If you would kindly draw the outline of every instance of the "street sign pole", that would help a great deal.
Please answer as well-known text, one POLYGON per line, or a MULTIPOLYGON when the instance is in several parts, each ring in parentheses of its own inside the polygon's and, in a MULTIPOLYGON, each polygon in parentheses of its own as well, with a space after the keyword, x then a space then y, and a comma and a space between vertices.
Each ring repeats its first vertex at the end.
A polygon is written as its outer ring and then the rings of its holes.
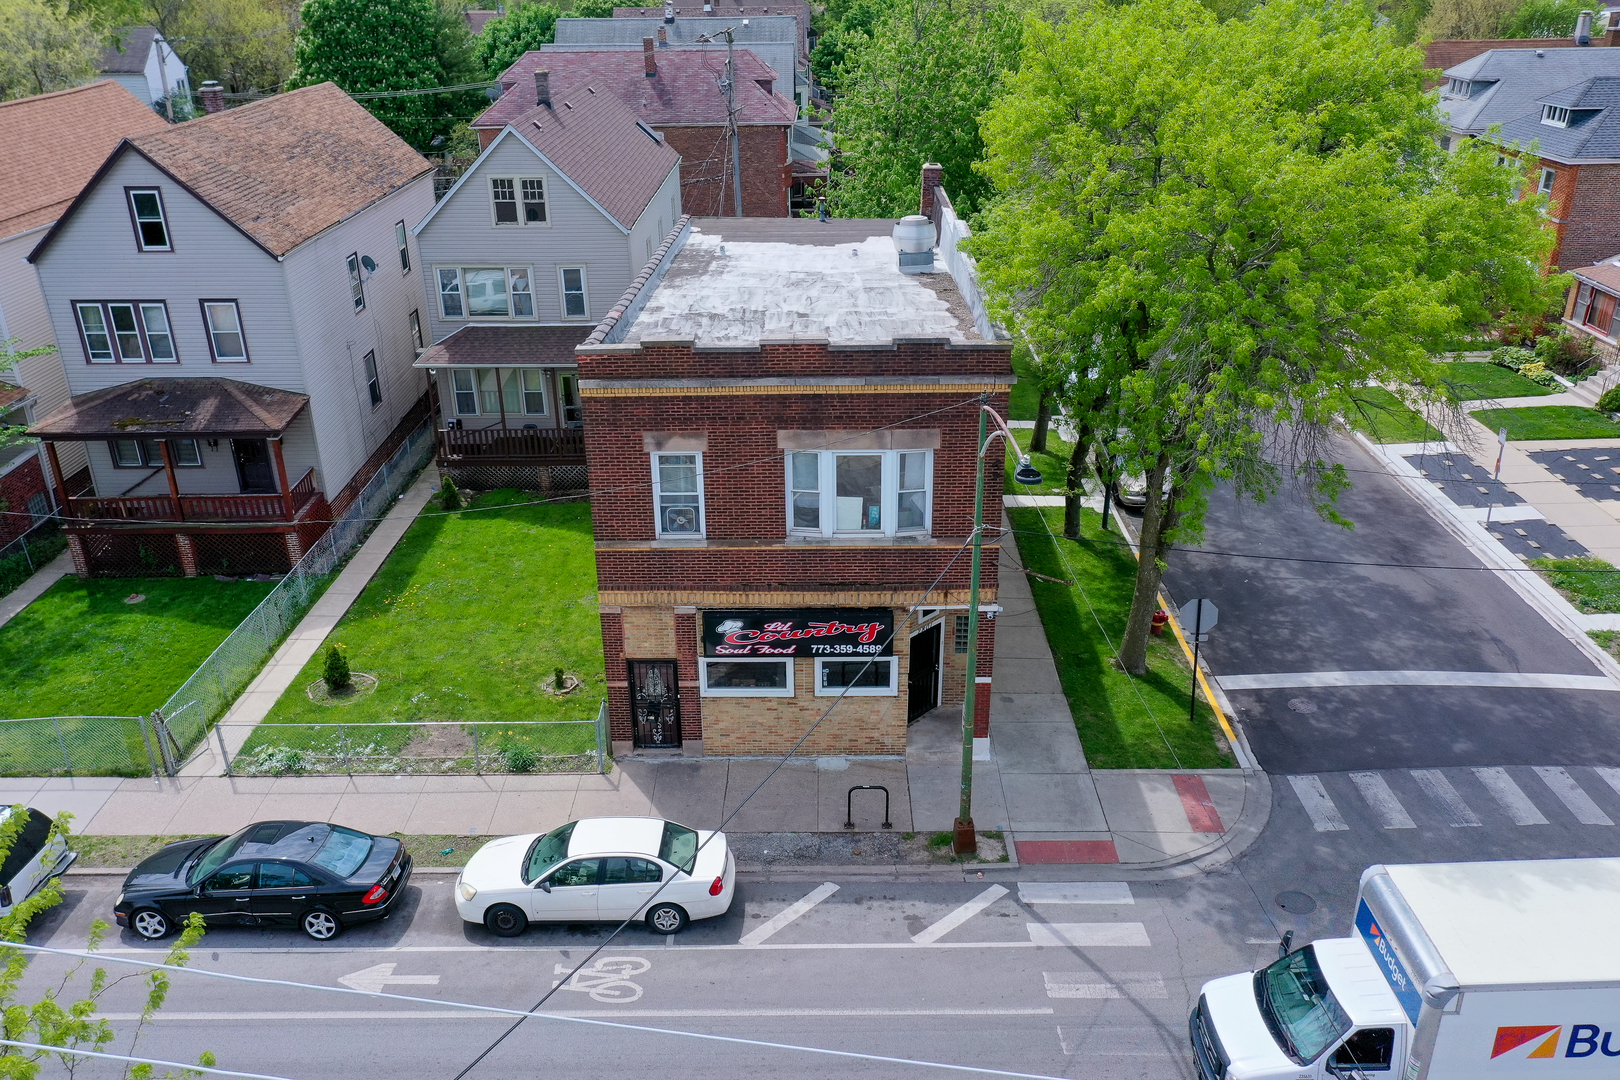
MULTIPOLYGON (((1493 475, 1493 485, 1499 485, 1499 479, 1501 467, 1507 441, 1507 433, 1505 427, 1498 431, 1499 450, 1493 475)), ((1486 526, 1490 524, 1494 504, 1488 500, 1487 513, 1485 520, 1486 526)))
POLYGON ((1203 635, 1197 631, 1202 625, 1203 599, 1199 598, 1196 602, 1194 628, 1193 673, 1190 693, 1189 724, 1196 724, 1196 708, 1198 665, 1200 644, 1203 635))

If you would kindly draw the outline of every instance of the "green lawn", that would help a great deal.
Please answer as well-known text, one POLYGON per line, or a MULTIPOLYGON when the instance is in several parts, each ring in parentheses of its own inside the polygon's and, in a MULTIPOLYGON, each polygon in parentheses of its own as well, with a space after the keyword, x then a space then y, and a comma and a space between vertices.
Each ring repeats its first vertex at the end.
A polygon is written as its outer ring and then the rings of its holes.
POLYGON ((162 705, 273 587, 274 583, 245 581, 221 582, 213 578, 81 579, 70 577, 59 582, 0 629, 0 709, 0 718, 88 715, 131 716, 148 714, 162 705), (137 593, 147 596, 140 604, 126 604, 125 598, 137 593))
POLYGON ((1506 428, 1509 440, 1603 439, 1620 437, 1620 426, 1598 410, 1577 406, 1542 406, 1483 410, 1472 412, 1474 418, 1493 431, 1506 428))
MULTIPOLYGON (((1058 437, 1055 421, 1049 429, 1045 451, 1031 454, 1031 464, 1042 473, 1042 482, 1037 485, 1027 486, 1014 482, 1013 477, 1017 457, 1009 451, 1005 457, 1005 494, 1062 495, 1065 487, 1069 459, 1073 444, 1058 437)), ((1032 431, 1019 429, 1015 433, 1026 451, 1032 431)), ((1087 476, 1091 467, 1088 461, 1087 476)), ((990 483, 987 479, 987 496, 990 483)))
POLYGON ((1100 514, 1082 511, 1082 539, 1077 542, 1061 538, 1062 508, 1008 510, 1025 564, 1032 571, 1063 580, 1077 580, 1085 589, 1084 597, 1079 589, 1031 577, 1029 582, 1088 761, 1095 768, 1209 768, 1233 766, 1234 760, 1216 746, 1214 714, 1200 698, 1196 723, 1189 723, 1188 698, 1193 677, 1184 655, 1172 634, 1151 640, 1148 675, 1135 679, 1113 667, 1113 652, 1098 625, 1098 621, 1117 648, 1130 604, 1136 561, 1118 533, 1100 531, 1100 514), (1040 520, 1043 512, 1057 538, 1055 545, 1040 520), (1067 566, 1060 556, 1058 544, 1067 556, 1067 566))
MULTIPOLYGON (((282 745, 305 751, 336 744, 333 731, 276 732, 274 725, 292 723, 382 723, 399 725, 398 730, 357 729, 346 736, 389 752, 430 736, 445 743, 435 751, 454 757, 467 733, 461 728, 431 729, 414 726, 419 721, 477 721, 495 724, 534 720, 594 720, 605 689, 590 511, 586 504, 515 505, 533 497, 510 489, 478 497, 471 506, 497 508, 451 516, 424 516, 416 521, 327 641, 343 646, 352 670, 377 676, 376 691, 337 707, 312 703, 305 688, 321 676, 325 648, 301 672, 244 749, 251 754, 263 746, 282 745), (561 698, 542 689, 558 667, 584 681, 581 688, 561 698)), ((594 729, 572 725, 553 728, 480 730, 482 753, 523 742, 544 753, 573 753, 596 749, 594 729)))
POLYGON ((1543 573, 1550 583, 1580 611, 1585 614, 1620 613, 1620 570, 1604 560, 1590 556, 1559 559, 1543 558, 1532 560, 1531 565, 1543 573))
POLYGON ((1018 381, 1010 390, 1009 411, 1008 420, 1034 421, 1036 417, 1039 401, 1039 390, 1038 385, 1030 369, 1028 355, 1024 349, 1015 347, 1012 353, 1012 367, 1018 381))
POLYGON ((1367 387, 1356 392, 1356 398, 1362 408, 1350 420, 1353 427, 1377 443, 1415 443, 1429 441, 1443 441, 1444 436, 1420 415, 1387 390, 1377 387, 1367 387))
POLYGON ((1458 361, 1439 364, 1444 382, 1459 401, 1480 400, 1498 400, 1510 398, 1553 395, 1562 392, 1563 387, 1544 387, 1513 371, 1490 363, 1458 361))

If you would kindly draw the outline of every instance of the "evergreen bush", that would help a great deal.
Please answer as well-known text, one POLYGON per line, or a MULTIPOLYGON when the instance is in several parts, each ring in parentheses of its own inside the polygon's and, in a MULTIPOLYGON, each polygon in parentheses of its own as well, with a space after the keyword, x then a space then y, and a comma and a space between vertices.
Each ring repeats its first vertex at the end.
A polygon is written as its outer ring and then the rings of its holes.
POLYGON ((323 676, 328 692, 335 694, 349 689, 353 683, 349 665, 341 646, 332 643, 327 649, 323 676))
POLYGON ((446 474, 442 477, 440 492, 441 508, 447 511, 460 510, 465 504, 463 498, 450 475, 446 474))

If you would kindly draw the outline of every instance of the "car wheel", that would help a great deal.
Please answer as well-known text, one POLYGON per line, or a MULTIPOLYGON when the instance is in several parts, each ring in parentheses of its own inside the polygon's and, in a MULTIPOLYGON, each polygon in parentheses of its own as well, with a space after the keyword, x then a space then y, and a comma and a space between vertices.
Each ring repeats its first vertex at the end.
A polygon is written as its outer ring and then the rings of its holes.
POLYGON ((142 937, 148 940, 158 940, 168 935, 171 929, 170 922, 164 914, 154 909, 141 909, 134 912, 130 919, 130 926, 142 937))
POLYGON ((689 917, 684 909, 675 904, 663 903, 655 906, 646 914, 646 922, 650 930, 657 933, 668 935, 680 932, 687 924, 689 917))
POLYGON ((342 925, 335 915, 323 909, 315 909, 304 914, 300 922, 305 933, 315 940, 324 941, 334 939, 342 930, 342 925))
POLYGON ((487 929, 498 936, 507 937, 515 937, 524 933, 528 925, 527 915, 520 909, 512 904, 495 904, 485 912, 484 923, 487 929))

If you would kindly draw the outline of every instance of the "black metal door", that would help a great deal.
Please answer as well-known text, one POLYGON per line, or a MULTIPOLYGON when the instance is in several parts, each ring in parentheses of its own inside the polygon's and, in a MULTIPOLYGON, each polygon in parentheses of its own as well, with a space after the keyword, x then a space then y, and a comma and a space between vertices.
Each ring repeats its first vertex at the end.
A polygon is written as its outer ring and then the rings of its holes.
POLYGON ((908 682, 908 722, 914 720, 938 706, 939 700, 940 647, 942 638, 941 625, 936 625, 911 637, 908 682))
POLYGON ((249 440, 237 439, 232 441, 233 453, 239 475, 240 489, 242 493, 275 493, 277 488, 267 442, 263 440, 249 440))
POLYGON ((648 661, 630 661, 630 684, 635 730, 635 746, 645 748, 678 748, 681 744, 676 662, 672 660, 648 661))

